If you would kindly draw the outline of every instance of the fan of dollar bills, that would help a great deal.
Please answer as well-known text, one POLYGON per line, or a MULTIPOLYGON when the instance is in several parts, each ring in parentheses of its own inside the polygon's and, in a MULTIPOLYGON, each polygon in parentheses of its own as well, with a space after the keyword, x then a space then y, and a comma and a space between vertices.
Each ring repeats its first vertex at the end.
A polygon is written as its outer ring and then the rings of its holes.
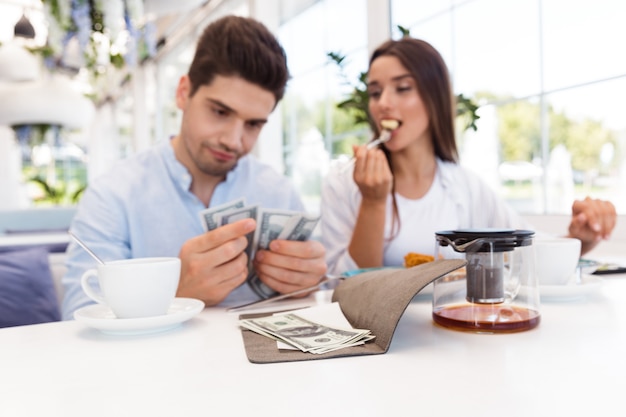
POLYGON ((249 260, 248 267, 250 272, 247 278, 247 283, 256 294, 263 298, 268 298, 277 294, 277 293, 260 281, 252 267, 252 261, 258 249, 268 249, 271 241, 277 239, 304 241, 309 239, 318 223, 320 217, 294 211, 262 208, 257 205, 247 206, 244 197, 222 205, 211 207, 200 212, 202 223, 205 230, 209 231, 221 226, 232 223, 245 218, 254 218, 258 224, 256 230, 247 235, 248 244, 245 250, 249 260))
POLYGON ((375 338, 369 330, 355 329, 340 329, 330 327, 307 320, 293 313, 283 314, 251 319, 243 319, 239 321, 240 326, 267 337, 277 340, 302 351, 317 354, 321 354, 348 347, 360 345, 375 338))

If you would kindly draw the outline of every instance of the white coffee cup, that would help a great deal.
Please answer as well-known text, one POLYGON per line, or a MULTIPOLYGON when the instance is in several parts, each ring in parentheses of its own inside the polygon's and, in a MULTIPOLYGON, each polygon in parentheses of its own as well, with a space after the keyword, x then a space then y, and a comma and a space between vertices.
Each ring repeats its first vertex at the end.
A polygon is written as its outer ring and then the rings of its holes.
POLYGON ((181 262, 179 258, 171 257, 154 257, 152 258, 137 258, 108 262, 93 269, 88 270, 81 276, 81 285, 86 294, 98 303, 109 306, 117 318, 136 318, 157 316, 166 314, 175 297, 180 277, 181 262), (99 292, 90 283, 91 277, 97 277, 100 288, 99 292))
POLYGON ((569 283, 570 279, 574 276, 580 256, 581 245, 581 241, 575 238, 557 237, 537 237, 533 243, 535 250, 535 260, 537 277, 539 285, 564 285, 569 283))

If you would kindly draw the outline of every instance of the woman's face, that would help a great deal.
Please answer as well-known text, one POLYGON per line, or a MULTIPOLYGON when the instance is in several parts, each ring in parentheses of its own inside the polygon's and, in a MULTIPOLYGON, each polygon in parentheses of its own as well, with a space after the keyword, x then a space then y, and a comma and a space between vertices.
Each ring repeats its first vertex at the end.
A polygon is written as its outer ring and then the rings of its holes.
POLYGON ((393 131, 392 139, 384 145, 392 152, 401 150, 418 140, 430 140, 429 131, 429 116, 418 90, 416 82, 409 72, 395 56, 382 56, 375 59, 370 66, 368 77, 369 111, 380 130, 381 121, 387 119, 393 119, 400 122, 400 126, 393 131))

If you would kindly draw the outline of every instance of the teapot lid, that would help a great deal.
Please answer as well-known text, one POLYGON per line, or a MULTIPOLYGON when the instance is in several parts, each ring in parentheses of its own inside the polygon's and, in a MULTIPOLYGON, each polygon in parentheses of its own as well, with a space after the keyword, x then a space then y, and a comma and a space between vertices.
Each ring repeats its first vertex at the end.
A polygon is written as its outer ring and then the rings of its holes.
POLYGON ((476 229, 461 229, 436 232, 436 238, 440 245, 445 246, 451 245, 456 252, 495 252, 510 251, 517 247, 531 245, 534 231, 526 230, 485 228, 480 228, 476 229), (472 245, 473 241, 477 245, 472 245), (462 249, 458 247, 464 245, 462 249))

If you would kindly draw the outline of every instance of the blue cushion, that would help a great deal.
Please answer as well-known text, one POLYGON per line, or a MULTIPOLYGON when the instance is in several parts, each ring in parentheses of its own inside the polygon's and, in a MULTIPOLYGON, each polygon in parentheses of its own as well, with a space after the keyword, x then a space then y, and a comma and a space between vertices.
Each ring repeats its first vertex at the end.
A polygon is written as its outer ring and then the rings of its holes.
POLYGON ((0 253, 0 327, 7 327, 56 321, 60 320, 59 308, 48 259, 48 251, 44 248, 37 247, 29 249, 0 253))

